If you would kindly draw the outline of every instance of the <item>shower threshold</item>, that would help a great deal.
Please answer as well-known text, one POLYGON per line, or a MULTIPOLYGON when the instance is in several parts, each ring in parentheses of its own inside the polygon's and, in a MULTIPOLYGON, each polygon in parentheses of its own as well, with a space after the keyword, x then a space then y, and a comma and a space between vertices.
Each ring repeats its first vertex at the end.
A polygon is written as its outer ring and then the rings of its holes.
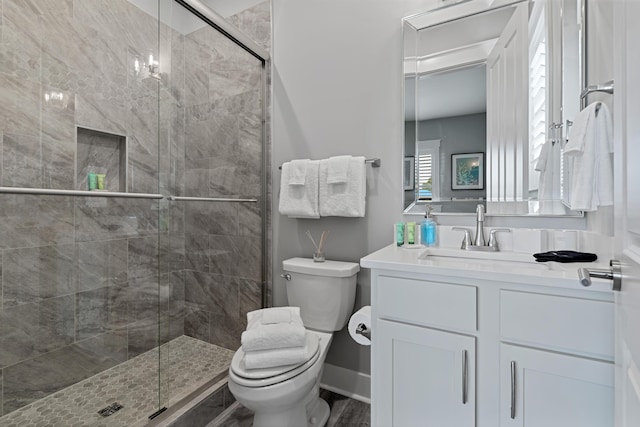
POLYGON ((211 344, 183 335, 123 363, 23 407, 0 418, 0 423, 3 427, 52 426, 70 426, 115 427, 143 426, 149 421, 148 416, 164 406, 170 407, 212 380, 228 370, 234 351, 211 344), (105 417, 98 412, 119 405, 123 407, 105 417), (158 363, 160 363, 160 373, 158 376, 158 363))

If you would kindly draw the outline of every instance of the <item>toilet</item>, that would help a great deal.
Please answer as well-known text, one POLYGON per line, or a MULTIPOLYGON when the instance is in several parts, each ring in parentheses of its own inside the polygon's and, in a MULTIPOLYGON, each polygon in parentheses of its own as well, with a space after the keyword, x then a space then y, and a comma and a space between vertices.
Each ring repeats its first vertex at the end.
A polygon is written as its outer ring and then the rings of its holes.
POLYGON ((328 421, 330 409, 327 403, 319 397, 319 385, 327 352, 332 340, 333 332, 341 329, 346 325, 353 310, 356 286, 356 277, 360 267, 357 263, 335 261, 315 262, 311 259, 303 258, 293 258, 283 261, 283 266, 287 295, 290 306, 300 307, 300 314, 307 332, 307 338, 318 342, 317 349, 308 360, 299 364, 263 369, 245 369, 242 362, 244 354, 242 348, 237 350, 231 362, 228 385, 231 392, 241 404, 254 412, 253 427, 281 427, 322 426, 328 421))

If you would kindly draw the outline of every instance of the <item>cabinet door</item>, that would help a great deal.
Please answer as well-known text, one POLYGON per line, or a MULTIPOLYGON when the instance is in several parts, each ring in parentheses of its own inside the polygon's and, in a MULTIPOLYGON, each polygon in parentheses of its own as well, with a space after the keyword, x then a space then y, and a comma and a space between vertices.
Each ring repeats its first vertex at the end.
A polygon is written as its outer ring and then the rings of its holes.
POLYGON ((601 427, 614 426, 614 367, 612 363, 538 350, 502 344, 500 352, 501 356, 501 426, 536 427, 601 427))
POLYGON ((372 404, 373 414, 372 425, 380 427, 468 427, 475 426, 475 338, 394 322, 379 320, 372 354, 374 359, 372 377, 374 384, 374 394, 372 404))

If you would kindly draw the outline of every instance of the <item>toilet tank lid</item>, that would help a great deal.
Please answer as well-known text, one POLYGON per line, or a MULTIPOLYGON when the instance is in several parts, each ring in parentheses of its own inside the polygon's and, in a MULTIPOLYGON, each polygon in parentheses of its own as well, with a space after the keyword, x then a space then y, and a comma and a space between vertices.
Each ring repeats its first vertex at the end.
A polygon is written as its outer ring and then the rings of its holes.
POLYGON ((357 273, 360 269, 359 263, 326 260, 325 262, 314 262, 313 259, 296 257, 289 259, 283 261, 283 269, 286 271, 305 274, 333 277, 349 277, 357 273))

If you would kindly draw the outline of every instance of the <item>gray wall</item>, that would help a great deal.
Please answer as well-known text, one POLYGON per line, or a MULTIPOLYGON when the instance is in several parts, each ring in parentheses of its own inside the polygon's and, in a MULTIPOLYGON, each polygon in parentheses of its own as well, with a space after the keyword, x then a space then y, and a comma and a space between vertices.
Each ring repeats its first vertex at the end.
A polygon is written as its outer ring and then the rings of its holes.
MULTIPOLYGON (((360 258, 392 242, 391 224, 402 217, 402 152, 400 138, 404 121, 401 113, 402 97, 402 33, 401 18, 425 8, 425 2, 418 0, 376 1, 362 0, 317 0, 299 1, 273 0, 274 41, 273 64, 274 103, 273 107, 274 235, 274 305, 286 304, 284 280, 279 278, 283 260, 295 256, 312 256, 313 247, 304 234, 307 228, 317 236, 323 230, 331 231, 326 246, 326 256, 330 259, 358 262, 360 258), (277 211, 280 177, 277 167, 284 162, 297 158, 319 159, 343 154, 382 158, 382 167, 367 169, 367 201, 365 218, 324 218, 317 220, 301 220, 280 216, 277 211)), ((367 374, 370 369, 370 348, 357 346, 343 330, 335 335, 327 362, 367 374)), ((370 288, 368 271, 359 273, 356 308, 370 303, 370 288)))
MULTIPOLYGON (((440 195, 441 199, 462 198, 484 198, 487 190, 451 190, 451 154, 485 152, 486 146, 486 113, 481 113, 461 116, 421 121, 418 124, 418 137, 410 139, 415 132, 415 122, 405 122, 405 156, 415 156, 415 146, 416 140, 424 141, 440 139, 439 177, 440 195)), ((405 206, 415 200, 415 191, 405 191, 405 206)))
MULTIPOLYGON (((273 189, 274 240, 273 244, 274 300, 275 305, 287 304, 283 280, 279 278, 282 260, 294 256, 311 256, 313 248, 303 233, 308 229, 317 235, 323 228, 331 231, 327 246, 327 257, 340 260, 356 261, 367 254, 391 243, 390 225, 402 219, 402 138, 404 123, 402 112, 402 17, 422 11, 437 3, 414 0, 383 1, 379 0, 309 0, 302 2, 273 0, 274 40, 273 65, 274 103, 273 132, 274 142, 272 170, 274 174, 273 189), (382 168, 368 170, 367 216, 361 219, 327 218, 316 220, 297 220, 279 216, 277 209, 279 177, 277 168, 281 163, 296 158, 322 158, 341 154, 350 154, 381 157, 382 168)), ((328 358, 329 363, 366 373, 370 371, 369 349, 357 346, 349 340, 344 331, 337 335, 328 358)), ((585 222, 580 219, 528 218, 497 218, 491 218, 490 226, 565 228, 582 228, 585 222)), ((370 281, 367 270, 359 273, 357 307, 370 303, 370 281)), ((591 231, 606 232, 608 220, 612 218, 607 212, 587 215, 591 231)), ((597 25, 611 53, 609 25, 606 21, 597 25)), ((472 214, 465 218, 456 217, 456 225, 472 226, 474 219, 472 214)), ((599 7, 610 8, 613 2, 603 2, 599 7)), ((605 60, 590 68, 602 68, 605 60)))

